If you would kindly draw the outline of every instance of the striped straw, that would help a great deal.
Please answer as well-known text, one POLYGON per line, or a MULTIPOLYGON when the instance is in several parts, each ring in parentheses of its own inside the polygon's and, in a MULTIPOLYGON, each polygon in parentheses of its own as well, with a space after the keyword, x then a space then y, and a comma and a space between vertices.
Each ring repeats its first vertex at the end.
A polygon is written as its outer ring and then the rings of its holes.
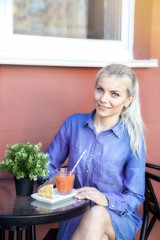
POLYGON ((70 176, 72 174, 75 169, 82 158, 86 151, 85 149, 84 151, 78 160, 73 168, 69 174, 70 176))

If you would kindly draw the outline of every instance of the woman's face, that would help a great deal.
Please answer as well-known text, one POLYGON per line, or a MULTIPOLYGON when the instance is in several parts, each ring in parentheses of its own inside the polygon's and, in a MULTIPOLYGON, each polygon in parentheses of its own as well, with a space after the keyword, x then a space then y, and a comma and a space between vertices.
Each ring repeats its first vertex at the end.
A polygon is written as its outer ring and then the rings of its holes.
POLYGON ((99 80, 95 89, 94 97, 94 101, 96 110, 96 116, 102 118, 113 118, 113 121, 119 120, 119 117, 123 108, 128 106, 132 100, 132 97, 128 97, 127 91, 127 87, 125 85, 117 76, 113 75, 114 76, 101 76, 99 80))

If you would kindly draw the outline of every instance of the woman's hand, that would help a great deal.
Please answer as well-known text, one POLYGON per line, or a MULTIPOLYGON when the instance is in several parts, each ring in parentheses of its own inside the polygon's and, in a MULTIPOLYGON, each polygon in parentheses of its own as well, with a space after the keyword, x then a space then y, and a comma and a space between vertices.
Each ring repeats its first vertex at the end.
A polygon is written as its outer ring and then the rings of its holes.
POLYGON ((50 184, 53 184, 53 188, 56 184, 56 182, 54 177, 47 179, 43 184, 38 187, 37 191, 39 191, 39 189, 43 186, 50 184))
POLYGON ((96 188, 90 187, 82 187, 84 188, 76 189, 77 193, 75 197, 75 198, 82 199, 88 199, 94 202, 99 205, 103 206, 107 206, 109 202, 107 198, 106 198, 104 194, 103 194, 98 190, 96 188))

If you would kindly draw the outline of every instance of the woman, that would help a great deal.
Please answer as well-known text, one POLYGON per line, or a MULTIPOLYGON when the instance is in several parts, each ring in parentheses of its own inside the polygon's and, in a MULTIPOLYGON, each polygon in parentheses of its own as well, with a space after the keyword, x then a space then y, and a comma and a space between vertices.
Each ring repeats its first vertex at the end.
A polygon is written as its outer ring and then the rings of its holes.
POLYGON ((84 150, 86 149, 86 153, 81 160, 76 169, 75 186, 77 190, 76 198, 82 199, 86 198, 92 201, 92 208, 83 215, 84 216, 58 223, 60 228, 57 240, 77 240, 81 239, 86 240, 133 240, 138 230, 141 226, 142 220, 140 216, 137 212, 144 199, 145 177, 145 143, 143 133, 143 123, 140 111, 139 94, 138 82, 134 73, 129 67, 119 64, 111 64, 99 71, 96 78, 94 97, 95 109, 91 114, 75 114, 69 117, 64 123, 47 150, 50 156, 49 161, 50 178, 44 183, 47 184, 55 181, 52 177, 54 173, 54 169, 60 167, 69 155, 68 168, 72 168, 84 150))

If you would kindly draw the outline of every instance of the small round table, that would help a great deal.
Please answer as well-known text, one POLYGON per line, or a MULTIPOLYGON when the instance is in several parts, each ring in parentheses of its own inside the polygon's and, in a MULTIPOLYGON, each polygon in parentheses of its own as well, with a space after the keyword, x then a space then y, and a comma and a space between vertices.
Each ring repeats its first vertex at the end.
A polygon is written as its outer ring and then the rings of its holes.
POLYGON ((0 239, 5 240, 5 230, 9 230, 9 240, 14 239, 14 232, 17 231, 17 240, 22 240, 22 233, 25 228, 26 232, 26 240, 36 240, 35 227, 36 225, 45 224, 63 221, 69 219, 74 218, 81 215, 90 208, 90 200, 78 200, 74 198, 69 199, 60 203, 54 204, 49 204, 45 203, 35 200, 30 197, 26 197, 16 196, 15 190, 14 179, 0 179, 0 194, 1 198, 0 205, 0 239))

